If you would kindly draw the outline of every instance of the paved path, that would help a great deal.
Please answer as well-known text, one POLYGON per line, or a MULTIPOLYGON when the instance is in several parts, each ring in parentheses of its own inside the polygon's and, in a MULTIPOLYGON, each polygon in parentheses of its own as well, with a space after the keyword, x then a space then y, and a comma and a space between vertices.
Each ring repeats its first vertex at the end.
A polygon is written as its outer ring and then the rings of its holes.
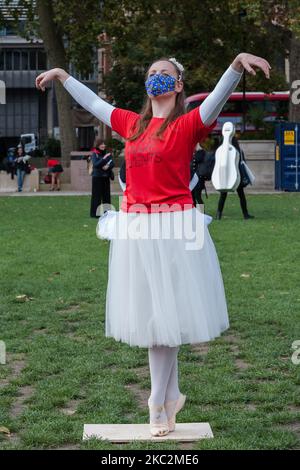
MULTIPOLYGON (((91 192, 69 191, 39 191, 37 192, 0 192, 0 197, 2 196, 21 197, 42 196, 91 196, 91 192)), ((282 194, 286 191, 272 190, 263 190, 247 189, 246 187, 245 194, 282 194)), ((217 194, 217 191, 211 190, 207 190, 207 194, 217 194)), ((112 195, 122 195, 122 192, 111 192, 112 195)), ((205 194, 203 191, 203 195, 205 194)))

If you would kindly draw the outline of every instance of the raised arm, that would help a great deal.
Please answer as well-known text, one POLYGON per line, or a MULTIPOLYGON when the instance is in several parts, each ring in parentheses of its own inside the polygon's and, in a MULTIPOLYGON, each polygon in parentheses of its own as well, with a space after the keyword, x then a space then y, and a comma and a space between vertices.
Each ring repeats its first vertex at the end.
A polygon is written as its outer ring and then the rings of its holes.
POLYGON ((242 76, 243 72, 238 72, 233 69, 231 65, 230 65, 218 82, 214 89, 207 97, 200 106, 199 112, 202 120, 204 124, 208 126, 212 124, 217 118, 221 111, 224 105, 238 84, 242 76))
POLYGON ((46 83, 54 79, 60 80, 64 87, 79 104, 107 125, 111 127, 111 116, 112 112, 115 108, 101 98, 86 86, 63 70, 59 68, 55 68, 40 74, 36 79, 36 87, 44 92, 46 83))
POLYGON ((199 110, 201 118, 204 124, 208 126, 213 123, 218 116, 227 100, 238 84, 244 71, 245 70, 254 75, 256 74, 254 67, 260 68, 265 74, 268 79, 269 77, 269 70, 271 67, 267 61, 263 58, 246 53, 241 53, 236 57, 232 63, 224 73, 213 90, 200 106, 199 110))

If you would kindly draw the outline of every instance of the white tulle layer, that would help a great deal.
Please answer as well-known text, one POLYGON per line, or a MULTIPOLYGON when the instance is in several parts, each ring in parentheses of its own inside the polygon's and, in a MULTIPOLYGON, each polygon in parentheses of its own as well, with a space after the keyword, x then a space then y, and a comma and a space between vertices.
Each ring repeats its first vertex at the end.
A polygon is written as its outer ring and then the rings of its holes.
POLYGON ((212 217, 201 213, 196 207, 182 211, 154 213, 133 213, 110 211, 99 218, 97 229, 97 237, 110 239, 109 264, 109 272, 106 299, 106 316, 105 335, 133 346, 148 347, 159 345, 176 346, 182 344, 190 344, 210 341, 219 335, 229 327, 228 315, 223 281, 216 250, 208 229, 212 217), (172 233, 168 239, 161 235, 167 233, 170 221, 176 229, 180 228, 184 211, 185 222, 190 221, 192 228, 197 230, 197 243, 191 239, 190 233, 179 238, 172 233), (160 235, 156 238, 122 238, 128 227, 128 222, 145 234, 151 225, 160 235))

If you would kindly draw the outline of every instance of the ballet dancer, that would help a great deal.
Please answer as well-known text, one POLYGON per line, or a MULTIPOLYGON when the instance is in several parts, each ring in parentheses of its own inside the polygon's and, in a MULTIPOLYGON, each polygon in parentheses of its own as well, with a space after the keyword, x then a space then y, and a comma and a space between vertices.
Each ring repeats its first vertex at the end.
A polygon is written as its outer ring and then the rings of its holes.
MULTIPOLYGON (((222 276, 216 251, 208 229, 205 224, 203 245, 200 249, 187 250, 185 237, 177 238, 172 234, 168 239, 158 238, 116 238, 111 241, 109 255, 109 272, 106 296, 106 312, 105 335, 133 346, 148 348, 149 363, 151 379, 151 392, 148 402, 150 418, 150 432, 152 436, 162 436, 174 431, 176 415, 185 403, 186 396, 180 392, 178 381, 178 354, 180 345, 207 342, 217 337, 229 327, 227 307, 222 276)), ((46 83, 58 79, 77 102, 125 139, 126 185, 120 209, 117 213, 119 225, 125 226, 129 220, 142 228, 151 221, 157 229, 164 230, 170 220, 177 226, 181 213, 187 220, 204 217, 194 205, 189 185, 190 175, 190 161, 197 142, 201 142, 213 128, 223 106, 239 82, 244 70, 254 75, 260 68, 268 79, 270 66, 266 59, 247 53, 239 53, 223 74, 214 89, 200 106, 187 113, 184 106, 184 68, 175 58, 164 58, 154 61, 147 70, 145 78, 146 98, 144 106, 140 114, 112 106, 103 100, 80 82, 60 68, 54 68, 39 75, 36 79, 36 88, 45 90, 46 83)))

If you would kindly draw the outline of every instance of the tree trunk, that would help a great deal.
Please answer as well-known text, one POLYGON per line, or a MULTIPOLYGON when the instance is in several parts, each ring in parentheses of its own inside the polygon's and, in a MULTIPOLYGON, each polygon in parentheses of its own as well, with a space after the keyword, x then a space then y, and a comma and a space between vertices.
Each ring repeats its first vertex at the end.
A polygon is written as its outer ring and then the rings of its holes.
POLYGON ((292 88, 293 82, 300 79, 300 40, 293 35, 291 36, 290 51, 290 92, 289 115, 289 120, 293 122, 300 122, 300 104, 297 104, 296 101, 299 101, 299 92, 300 91, 296 92, 297 88, 299 91, 299 84, 296 88, 292 88), (293 92, 294 94, 294 100, 293 97, 293 92))
MULTIPOLYGON (((63 42, 63 34, 54 21, 54 14, 52 0, 37 0, 37 12, 39 19, 40 31, 40 35, 43 41, 49 62, 50 68, 60 67, 67 71, 68 67, 65 50, 63 42)), ((70 95, 58 81, 55 81, 55 90, 57 102, 59 127, 60 129, 60 136, 62 155, 62 162, 65 166, 69 166, 70 162, 70 152, 77 149, 78 146, 75 129, 73 125, 71 106, 72 101, 70 95)))

